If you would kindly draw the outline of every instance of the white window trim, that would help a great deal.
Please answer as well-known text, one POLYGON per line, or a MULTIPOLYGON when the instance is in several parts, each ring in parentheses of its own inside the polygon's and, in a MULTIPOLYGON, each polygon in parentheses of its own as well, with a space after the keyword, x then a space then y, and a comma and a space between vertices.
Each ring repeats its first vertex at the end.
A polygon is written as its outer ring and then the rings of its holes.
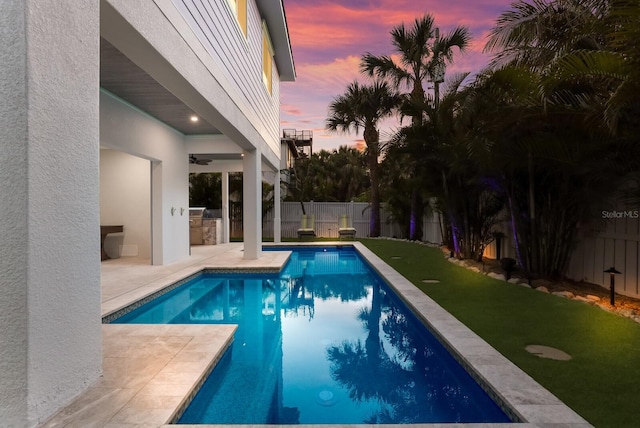
POLYGON ((275 54, 266 22, 264 19, 262 22, 262 49, 264 49, 264 42, 266 41, 267 48, 270 55, 271 63, 271 76, 266 76, 266 71, 264 65, 264 52, 263 50, 262 67, 262 74, 264 86, 270 96, 273 94, 273 72, 274 56, 275 54), (271 88, 269 88, 269 80, 271 84, 271 88))
MULTIPOLYGON (((248 0, 247 0, 246 7, 247 9, 245 13, 245 18, 247 21, 245 25, 247 28, 247 32, 246 35, 239 20, 238 13, 238 0, 227 0, 223 2, 228 6, 228 8, 231 13, 232 21, 234 21, 236 28, 244 41, 248 44, 248 31, 248 0)), ((247 44, 247 49, 249 45, 247 44)))

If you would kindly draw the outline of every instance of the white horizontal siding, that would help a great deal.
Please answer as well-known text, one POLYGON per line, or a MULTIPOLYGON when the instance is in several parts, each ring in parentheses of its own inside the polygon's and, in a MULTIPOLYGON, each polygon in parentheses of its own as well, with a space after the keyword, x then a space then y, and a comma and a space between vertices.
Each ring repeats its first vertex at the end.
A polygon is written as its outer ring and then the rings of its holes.
POLYGON ((273 151, 279 155, 279 77, 274 65, 273 78, 273 92, 269 94, 262 81, 262 20, 254 1, 247 0, 247 37, 243 34, 235 16, 226 0, 171 0, 193 31, 202 45, 222 69, 225 77, 241 98, 244 104, 238 106, 245 114, 273 151))

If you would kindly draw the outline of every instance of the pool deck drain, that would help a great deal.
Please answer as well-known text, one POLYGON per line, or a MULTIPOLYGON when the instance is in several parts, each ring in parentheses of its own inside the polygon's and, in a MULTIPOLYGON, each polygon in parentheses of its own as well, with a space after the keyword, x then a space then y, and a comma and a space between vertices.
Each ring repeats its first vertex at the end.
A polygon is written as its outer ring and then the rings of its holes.
POLYGON ((541 345, 529 345, 525 347, 526 351, 539 357, 549 359, 561 361, 568 361, 572 359, 570 355, 559 349, 547 346, 541 345))

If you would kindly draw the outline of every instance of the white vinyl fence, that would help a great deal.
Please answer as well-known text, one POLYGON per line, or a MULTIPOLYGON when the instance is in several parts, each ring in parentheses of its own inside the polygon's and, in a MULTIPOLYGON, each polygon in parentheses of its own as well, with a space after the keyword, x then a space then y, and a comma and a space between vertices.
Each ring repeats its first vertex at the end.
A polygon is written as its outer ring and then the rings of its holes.
MULTIPOLYGON (((638 265, 640 261, 640 216, 638 211, 614 211, 619 217, 613 215, 597 229, 583 230, 579 234, 575 249, 571 258, 566 276, 574 281, 583 281, 609 288, 610 284, 610 275, 604 271, 612 267, 622 273, 615 276, 615 292, 640 299, 640 285, 638 265)), ((501 243, 501 257, 509 257, 516 258, 515 244, 508 224, 504 223, 501 228, 505 235, 501 243)), ((495 241, 489 245, 484 253, 485 257, 496 258, 496 245, 495 241)))
MULTIPOLYGON (((355 202, 315 202, 311 201, 304 203, 306 213, 315 217, 315 232, 317 237, 332 238, 338 238, 339 221, 342 215, 347 215, 352 225, 356 230, 356 237, 364 238, 369 236, 369 225, 371 212, 369 203, 355 202)), ((297 238, 297 230, 301 227, 302 210, 300 202, 281 202, 281 233, 283 238, 297 238)), ((441 243, 441 237, 438 216, 435 214, 431 216, 425 216, 423 223, 424 236, 423 240, 436 243, 441 243)), ((399 226, 390 217, 390 215, 382 203, 381 212, 381 236, 393 237, 401 235, 399 226)), ((263 236, 267 238, 273 238, 273 212, 269 212, 263 220, 263 236)))
POLYGON ((638 211, 617 211, 624 214, 618 218, 610 218, 600 231, 594 230, 583 231, 573 256, 571 260, 567 276, 575 280, 582 280, 609 288, 610 275, 603 271, 613 267, 621 273, 615 277, 615 292, 629 296, 640 298, 640 283, 638 279, 638 264, 640 257, 640 220, 638 216, 638 211))

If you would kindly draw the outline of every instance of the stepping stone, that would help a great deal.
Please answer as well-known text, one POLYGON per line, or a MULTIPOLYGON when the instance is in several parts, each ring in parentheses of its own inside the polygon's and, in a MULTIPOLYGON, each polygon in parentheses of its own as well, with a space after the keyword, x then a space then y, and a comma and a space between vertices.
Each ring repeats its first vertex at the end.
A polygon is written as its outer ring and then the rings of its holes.
POLYGON ((555 360, 563 361, 567 361, 573 359, 570 355, 559 349, 542 345, 529 345, 525 347, 525 350, 539 357, 544 358, 555 360))
POLYGON ((440 283, 440 281, 439 280, 431 279, 423 279, 422 282, 424 283, 431 284, 440 283))
POLYGON ((399 256, 392 256, 391 259, 396 259, 394 260, 401 259, 401 257, 399 256))

